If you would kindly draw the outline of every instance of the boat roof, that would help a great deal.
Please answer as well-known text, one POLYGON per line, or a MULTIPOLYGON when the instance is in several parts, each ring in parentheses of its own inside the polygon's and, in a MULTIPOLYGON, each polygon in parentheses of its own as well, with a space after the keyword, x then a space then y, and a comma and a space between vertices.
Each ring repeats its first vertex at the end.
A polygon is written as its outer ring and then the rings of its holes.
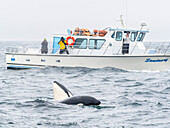
POLYGON ((79 35, 75 35, 61 34, 53 34, 50 36, 55 37, 65 37, 65 38, 69 36, 74 36, 76 38, 89 38, 94 39, 92 38, 97 39, 95 38, 101 39, 105 39, 105 37, 101 36, 87 36, 79 35))
POLYGON ((144 30, 137 30, 129 29, 125 29, 113 28, 108 29, 111 31, 126 31, 139 32, 143 32, 148 33, 150 31, 144 30))

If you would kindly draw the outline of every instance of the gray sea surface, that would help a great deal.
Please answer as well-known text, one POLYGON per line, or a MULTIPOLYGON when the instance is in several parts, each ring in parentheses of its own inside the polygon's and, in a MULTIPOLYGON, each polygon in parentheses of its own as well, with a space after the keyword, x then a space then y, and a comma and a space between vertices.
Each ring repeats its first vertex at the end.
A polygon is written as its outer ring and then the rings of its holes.
POLYGON ((32 42, 10 41, 1 41, 0 44, 0 127, 5 128, 79 128, 170 128, 170 71, 161 72, 157 71, 155 72, 143 71, 126 71, 114 68, 91 69, 87 68, 79 68, 49 67, 42 69, 12 70, 6 69, 5 58, 5 49, 9 46, 17 46, 34 47, 39 48, 41 42, 32 42), (57 81, 64 85, 75 95, 89 95, 98 99, 102 102, 100 106, 89 106, 67 105, 59 103, 53 100, 53 92, 52 85, 53 81, 57 81))

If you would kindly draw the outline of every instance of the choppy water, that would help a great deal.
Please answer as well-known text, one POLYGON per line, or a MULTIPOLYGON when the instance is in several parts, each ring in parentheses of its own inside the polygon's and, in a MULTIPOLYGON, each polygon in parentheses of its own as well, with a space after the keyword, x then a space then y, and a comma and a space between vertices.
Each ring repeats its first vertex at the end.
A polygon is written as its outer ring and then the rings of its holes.
POLYGON ((113 68, 94 69, 82 68, 50 68, 40 69, 18 70, 7 70, 5 66, 5 47, 11 45, 19 44, 27 46, 32 46, 39 47, 40 42, 0 42, 0 119, 0 127, 7 128, 43 128, 47 127, 54 128, 64 128, 68 127, 73 128, 109 128, 116 127, 124 128, 128 127, 138 128, 136 127, 145 128, 166 128, 170 127, 170 71, 164 72, 132 72, 120 70, 113 68), (64 85, 75 95, 87 95, 94 96, 102 102, 101 106, 97 107, 93 106, 85 106, 67 105, 59 103, 53 100, 52 81, 58 81, 64 85))

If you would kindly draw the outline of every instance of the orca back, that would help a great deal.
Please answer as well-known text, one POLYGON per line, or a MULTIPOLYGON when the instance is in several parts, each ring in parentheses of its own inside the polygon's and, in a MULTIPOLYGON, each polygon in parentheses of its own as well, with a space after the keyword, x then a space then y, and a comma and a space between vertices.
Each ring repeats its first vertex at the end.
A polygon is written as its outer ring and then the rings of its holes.
POLYGON ((89 96, 72 96, 74 97, 70 97, 59 102, 62 103, 72 105, 76 105, 80 104, 88 106, 91 105, 97 105, 101 104, 101 102, 93 97, 89 96))

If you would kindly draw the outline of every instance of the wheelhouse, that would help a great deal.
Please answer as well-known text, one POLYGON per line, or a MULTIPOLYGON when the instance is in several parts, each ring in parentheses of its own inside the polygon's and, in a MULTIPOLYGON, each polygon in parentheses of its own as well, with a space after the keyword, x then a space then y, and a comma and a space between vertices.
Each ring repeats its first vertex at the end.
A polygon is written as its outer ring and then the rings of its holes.
POLYGON ((141 30, 135 30, 121 29, 110 29, 111 33, 111 38, 115 40, 116 41, 123 41, 123 40, 128 32, 129 36, 131 42, 136 42, 134 41, 138 42, 142 42, 144 40, 146 33, 150 32, 149 31, 141 30))

